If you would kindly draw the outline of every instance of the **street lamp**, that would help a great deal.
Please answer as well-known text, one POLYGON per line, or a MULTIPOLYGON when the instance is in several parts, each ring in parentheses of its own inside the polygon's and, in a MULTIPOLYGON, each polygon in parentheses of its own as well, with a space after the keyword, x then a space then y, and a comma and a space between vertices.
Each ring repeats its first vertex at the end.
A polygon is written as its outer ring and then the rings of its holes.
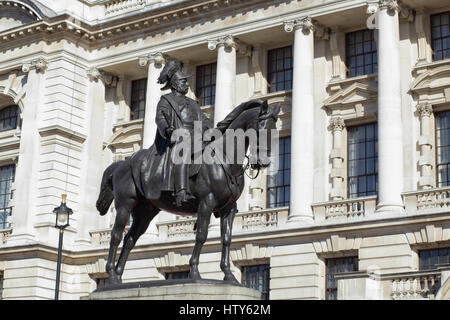
POLYGON ((55 208, 52 212, 56 214, 56 219, 55 228, 59 228, 59 242, 58 249, 57 266, 56 277, 55 296, 55 300, 59 300, 59 284, 60 280, 61 258, 62 252, 63 234, 64 230, 69 224, 69 216, 73 213, 72 209, 68 208, 66 205, 66 199, 67 195, 62 193, 62 200, 60 206, 55 208))

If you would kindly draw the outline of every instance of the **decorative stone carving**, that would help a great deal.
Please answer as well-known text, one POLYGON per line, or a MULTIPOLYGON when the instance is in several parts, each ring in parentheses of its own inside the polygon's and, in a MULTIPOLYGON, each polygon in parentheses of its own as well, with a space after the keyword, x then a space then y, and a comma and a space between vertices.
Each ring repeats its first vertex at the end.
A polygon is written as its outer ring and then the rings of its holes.
POLYGON ((115 87, 116 87, 119 80, 119 77, 103 71, 103 70, 99 69, 96 67, 92 67, 86 71, 86 74, 90 81, 96 81, 101 80, 106 86, 115 87))
POLYGON ((208 40, 208 49, 210 50, 214 50, 218 47, 222 45, 225 46, 226 49, 234 47, 236 50, 238 46, 238 45, 233 36, 232 35, 228 35, 217 39, 212 39, 208 40))
POLYGON ((338 130, 341 131, 345 128, 345 123, 342 117, 338 117, 330 119, 330 127, 333 132, 338 130))
POLYGON ((24 63, 22 66, 22 71, 26 73, 34 69, 38 71, 36 72, 44 72, 46 69, 48 64, 46 60, 42 58, 37 58, 28 63, 24 63))
POLYGON ((284 30, 287 32, 291 32, 295 30, 300 29, 304 32, 315 32, 315 37, 321 40, 329 40, 329 29, 315 21, 311 17, 307 16, 292 21, 288 21, 284 22, 284 30))
POLYGON ((361 246, 362 241, 362 237, 350 237, 342 236, 334 234, 320 241, 314 241, 313 244, 316 253, 320 254, 344 251, 355 250, 359 250, 361 246))
POLYGON ((154 52, 156 53, 151 53, 147 55, 139 57, 139 64, 142 68, 146 66, 150 63, 155 63, 155 65, 159 68, 167 62, 168 56, 161 52, 154 52))
POLYGON ((432 115, 433 111, 432 105, 428 103, 419 103, 416 108, 416 109, 421 117, 423 116, 427 116, 429 117, 432 115))

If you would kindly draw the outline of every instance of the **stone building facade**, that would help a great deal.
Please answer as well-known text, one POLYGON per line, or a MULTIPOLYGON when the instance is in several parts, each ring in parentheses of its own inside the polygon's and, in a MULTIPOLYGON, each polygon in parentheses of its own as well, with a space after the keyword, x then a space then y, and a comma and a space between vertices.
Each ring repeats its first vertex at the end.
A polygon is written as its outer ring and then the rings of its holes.
MULTIPOLYGON (((261 290, 264 299, 449 299, 450 197, 450 37, 449 32, 450 4, 440 0, 271 0, 38 0, 0 0, 0 295, 2 299, 52 299, 54 294, 58 233, 54 226, 53 209, 60 204, 61 194, 68 193, 68 205, 75 211, 64 235, 60 299, 77 299, 90 293, 104 281, 109 234, 114 218, 114 208, 101 218, 95 208, 102 172, 109 165, 153 144, 155 107, 162 93, 155 79, 169 57, 183 61, 185 72, 191 74, 189 97, 197 99, 215 124, 237 105, 251 99, 262 99, 282 107, 278 128, 281 139, 279 157, 283 165, 276 176, 259 175, 256 180, 247 179, 233 228, 232 270, 238 279, 261 290)), ((154 220, 131 254, 124 273, 124 281, 155 280, 185 275, 194 241, 194 218, 182 218, 163 212, 154 220)), ((208 240, 201 255, 199 270, 204 278, 221 279, 219 221, 212 219, 208 240)))

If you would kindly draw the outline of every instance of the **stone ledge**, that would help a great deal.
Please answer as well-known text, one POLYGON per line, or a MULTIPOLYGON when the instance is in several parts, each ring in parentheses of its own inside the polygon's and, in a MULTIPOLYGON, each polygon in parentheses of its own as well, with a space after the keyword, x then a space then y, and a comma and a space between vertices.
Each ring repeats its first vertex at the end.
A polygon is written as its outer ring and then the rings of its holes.
POLYGON ((93 292, 89 296, 81 297, 81 300, 260 300, 261 293, 257 290, 248 288, 240 285, 235 285, 228 282, 217 280, 200 280, 181 279, 177 280, 169 280, 126 283, 119 285, 101 287, 93 292))

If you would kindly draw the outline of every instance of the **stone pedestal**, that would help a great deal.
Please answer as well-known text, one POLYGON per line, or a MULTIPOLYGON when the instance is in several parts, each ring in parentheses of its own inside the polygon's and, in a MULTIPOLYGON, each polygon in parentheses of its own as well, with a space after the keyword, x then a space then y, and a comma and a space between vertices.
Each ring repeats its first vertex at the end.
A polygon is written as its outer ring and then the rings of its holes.
POLYGON ((96 290, 88 296, 80 298, 83 300, 260 300, 261 293, 257 290, 238 285, 234 285, 229 283, 217 280, 201 280, 195 281, 188 279, 179 279, 177 280, 169 280, 128 283, 112 286, 105 286, 96 290))

